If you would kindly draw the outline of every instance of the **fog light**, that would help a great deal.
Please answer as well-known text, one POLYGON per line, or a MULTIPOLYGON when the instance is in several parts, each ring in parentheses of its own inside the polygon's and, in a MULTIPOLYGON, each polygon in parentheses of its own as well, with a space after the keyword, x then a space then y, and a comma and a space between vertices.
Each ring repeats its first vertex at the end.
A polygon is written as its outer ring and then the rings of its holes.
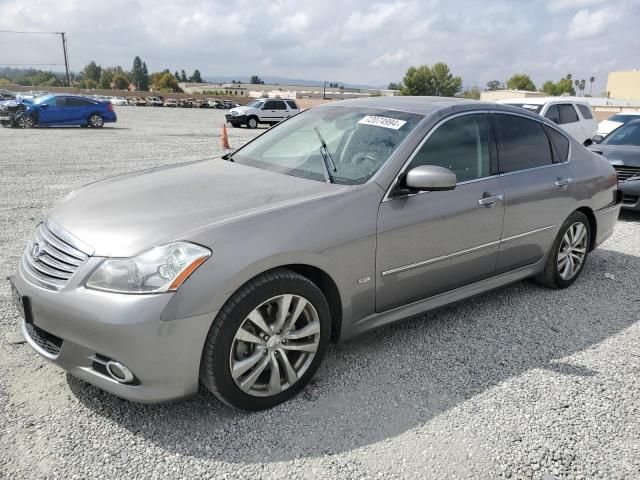
POLYGON ((118 362, 114 361, 109 361, 106 365, 107 371, 111 377, 115 380, 120 383, 129 383, 133 381, 134 377, 133 373, 125 366, 118 362))

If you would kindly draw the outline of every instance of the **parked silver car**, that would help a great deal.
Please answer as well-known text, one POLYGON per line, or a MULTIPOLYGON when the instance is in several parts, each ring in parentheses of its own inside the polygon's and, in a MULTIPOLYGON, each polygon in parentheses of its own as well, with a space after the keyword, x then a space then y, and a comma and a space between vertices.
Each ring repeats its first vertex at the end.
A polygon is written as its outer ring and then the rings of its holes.
POLYGON ((116 395, 136 401, 159 402, 196 394, 200 381, 226 404, 245 409, 267 409, 295 395, 315 373, 330 343, 532 276, 551 288, 569 287, 582 271, 589 252, 610 236, 620 208, 615 172, 605 158, 588 150, 546 119, 514 107, 445 98, 384 97, 343 101, 308 110, 274 127, 225 158, 166 167, 111 178, 72 192, 38 227, 11 282, 26 339, 35 350, 74 375, 116 395))

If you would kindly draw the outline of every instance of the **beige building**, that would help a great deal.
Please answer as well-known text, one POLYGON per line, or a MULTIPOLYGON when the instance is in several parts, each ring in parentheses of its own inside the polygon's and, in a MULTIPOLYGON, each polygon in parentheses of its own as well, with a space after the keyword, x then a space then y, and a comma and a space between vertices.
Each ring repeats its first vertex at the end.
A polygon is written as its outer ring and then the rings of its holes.
POLYGON ((636 70, 624 71, 610 72, 608 75, 607 90, 609 98, 636 100, 640 100, 640 71, 636 70))
POLYGON ((482 91, 480 94, 480 100, 493 102, 501 100, 516 99, 524 98, 543 97, 547 96, 547 94, 542 92, 507 89, 503 89, 499 90, 494 90, 482 91))

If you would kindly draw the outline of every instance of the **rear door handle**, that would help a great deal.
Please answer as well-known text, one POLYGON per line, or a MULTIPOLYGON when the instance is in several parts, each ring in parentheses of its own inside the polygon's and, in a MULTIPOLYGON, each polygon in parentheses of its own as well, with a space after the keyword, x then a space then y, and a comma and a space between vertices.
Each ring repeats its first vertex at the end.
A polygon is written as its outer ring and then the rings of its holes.
POLYGON ((486 206, 491 205, 497 202, 497 201, 501 201, 503 200, 503 196, 501 193, 500 195, 490 196, 492 195, 486 196, 478 200, 478 204, 482 206, 486 206))

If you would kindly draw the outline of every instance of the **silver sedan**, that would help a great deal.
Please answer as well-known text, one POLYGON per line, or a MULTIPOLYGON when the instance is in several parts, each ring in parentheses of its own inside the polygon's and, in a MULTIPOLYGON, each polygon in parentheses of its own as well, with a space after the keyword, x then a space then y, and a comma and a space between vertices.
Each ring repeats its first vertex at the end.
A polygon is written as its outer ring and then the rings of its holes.
POLYGON ((11 281, 26 340, 37 352, 78 377, 118 396, 141 402, 165 401, 196 394, 200 382, 228 405, 244 409, 267 409, 295 395, 316 372, 329 344, 531 276, 550 288, 566 288, 578 279, 590 252, 611 234, 621 206, 615 171, 603 157, 586 149, 546 119, 513 107, 456 99, 396 97, 343 101, 308 110, 269 130, 226 157, 139 172, 94 183, 70 194, 37 228, 11 281))

